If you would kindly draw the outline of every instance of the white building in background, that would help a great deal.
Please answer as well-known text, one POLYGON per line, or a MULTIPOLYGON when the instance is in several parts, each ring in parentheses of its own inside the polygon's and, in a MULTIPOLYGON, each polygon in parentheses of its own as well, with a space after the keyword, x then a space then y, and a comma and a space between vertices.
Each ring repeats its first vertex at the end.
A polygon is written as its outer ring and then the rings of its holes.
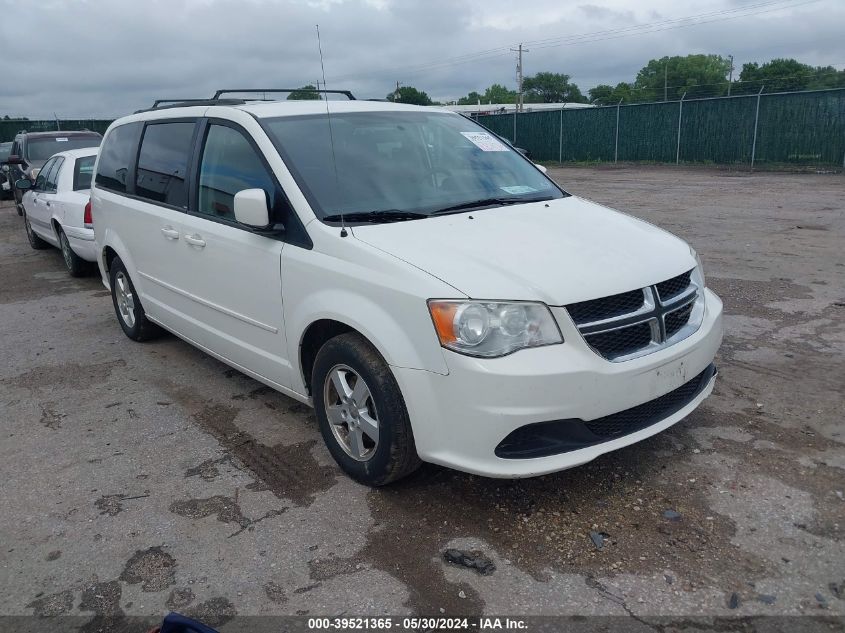
MULTIPOLYGON (((468 115, 505 114, 514 112, 517 104, 477 104, 473 105, 445 105, 441 107, 460 113, 468 115)), ((579 103, 525 103, 523 106, 523 112, 568 109, 587 108, 596 107, 591 104, 579 103)))

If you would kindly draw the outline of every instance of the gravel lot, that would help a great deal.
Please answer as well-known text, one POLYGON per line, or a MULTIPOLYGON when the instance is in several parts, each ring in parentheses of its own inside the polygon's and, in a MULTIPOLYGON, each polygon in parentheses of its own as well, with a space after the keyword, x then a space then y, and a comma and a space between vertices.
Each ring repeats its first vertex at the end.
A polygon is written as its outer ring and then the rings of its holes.
POLYGON ((139 346, 119 330, 108 294, 96 277, 74 280, 66 274, 58 250, 32 251, 11 202, 0 206, 0 396, 2 503, 0 515, 0 615, 156 615, 175 608, 221 624, 236 614, 594 614, 654 616, 807 614, 845 616, 845 437, 843 431, 845 364, 845 176, 626 167, 553 169, 550 173, 572 192, 647 219, 687 239, 704 258, 708 283, 726 302, 726 338, 717 362, 721 373, 713 396, 689 418, 651 439, 576 469, 532 480, 498 482, 428 466, 408 480, 381 491, 361 487, 340 474, 324 448, 310 410, 225 366, 172 336, 139 346), (442 561, 449 547, 482 551, 497 567, 489 576, 442 561), (601 550, 590 539, 590 531, 606 534, 601 550))

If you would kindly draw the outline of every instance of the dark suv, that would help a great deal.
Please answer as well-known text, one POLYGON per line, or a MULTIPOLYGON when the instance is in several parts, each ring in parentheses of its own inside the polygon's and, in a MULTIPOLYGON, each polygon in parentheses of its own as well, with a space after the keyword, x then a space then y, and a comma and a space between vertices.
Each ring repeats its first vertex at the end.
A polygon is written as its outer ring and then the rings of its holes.
POLYGON ((8 173, 10 169, 9 165, 5 163, 11 151, 12 142, 7 142, 3 143, 0 143, 0 199, 12 198, 13 184, 8 182, 8 173))
POLYGON ((98 133, 90 131, 51 131, 47 132, 20 133, 15 137, 10 154, 6 161, 9 167, 8 177, 13 189, 18 214, 22 216, 21 190, 14 188, 14 182, 19 179, 26 178, 34 182, 40 169, 49 158, 58 152, 89 147, 99 147, 103 137, 98 133))

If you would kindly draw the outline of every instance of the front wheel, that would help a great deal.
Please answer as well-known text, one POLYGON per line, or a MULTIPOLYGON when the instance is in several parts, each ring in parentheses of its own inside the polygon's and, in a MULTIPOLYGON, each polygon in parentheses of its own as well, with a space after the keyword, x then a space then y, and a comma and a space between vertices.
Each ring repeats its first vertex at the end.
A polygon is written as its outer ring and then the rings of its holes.
POLYGON ((37 235, 33 230, 28 217, 25 213, 23 213, 25 230, 30 246, 36 250, 42 250, 48 248, 50 244, 37 235))
POLYGON ((321 434, 332 456, 346 473, 362 483, 373 486, 385 485, 406 476, 418 468, 421 463, 417 454, 407 409, 397 383, 389 367, 376 349, 358 333, 349 333, 332 338, 318 352, 312 374, 312 393, 321 434))

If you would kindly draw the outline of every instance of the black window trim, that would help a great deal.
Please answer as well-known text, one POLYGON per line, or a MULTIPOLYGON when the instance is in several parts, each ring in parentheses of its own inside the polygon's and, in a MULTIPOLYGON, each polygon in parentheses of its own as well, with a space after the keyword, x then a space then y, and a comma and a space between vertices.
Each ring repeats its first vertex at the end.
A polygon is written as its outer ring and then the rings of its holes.
MULTIPOLYGON (((214 117, 202 117, 198 127, 189 170, 192 176, 192 183, 189 192, 189 207, 187 213, 193 216, 280 241, 309 250, 313 248, 313 243, 284 189, 279 182, 270 164, 250 133, 241 125, 231 120, 214 117), (199 186, 199 172, 201 159, 208 133, 212 125, 228 127, 238 132, 245 138, 256 154, 269 175, 279 195, 289 210, 289 216, 294 223, 293 225, 289 222, 284 231, 275 235, 267 235, 258 230, 246 226, 235 221, 198 212, 199 186)), ((277 215, 278 209, 273 208, 270 214, 277 215)))

